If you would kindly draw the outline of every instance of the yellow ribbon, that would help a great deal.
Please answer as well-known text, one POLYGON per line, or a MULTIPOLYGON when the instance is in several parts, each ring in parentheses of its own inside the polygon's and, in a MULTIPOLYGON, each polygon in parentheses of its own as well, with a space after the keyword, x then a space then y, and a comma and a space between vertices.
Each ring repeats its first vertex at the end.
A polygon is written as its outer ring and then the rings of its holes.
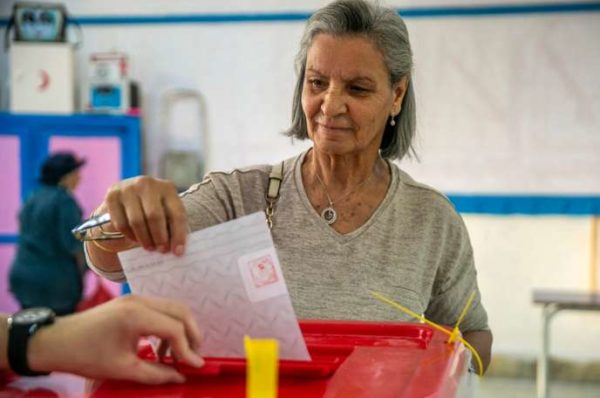
POLYGON ((459 333, 458 325, 462 320, 468 309, 472 303, 475 293, 473 292, 462 311, 458 321, 452 332, 449 331, 445 328, 425 318, 423 314, 418 314, 378 292, 371 291, 371 294, 377 299, 395 308, 396 308, 441 332, 448 335, 450 337, 448 341, 449 345, 456 339, 463 343, 463 345, 469 349, 473 355, 477 363, 478 367, 479 375, 483 377, 483 364, 480 356, 476 349, 463 338, 459 333))

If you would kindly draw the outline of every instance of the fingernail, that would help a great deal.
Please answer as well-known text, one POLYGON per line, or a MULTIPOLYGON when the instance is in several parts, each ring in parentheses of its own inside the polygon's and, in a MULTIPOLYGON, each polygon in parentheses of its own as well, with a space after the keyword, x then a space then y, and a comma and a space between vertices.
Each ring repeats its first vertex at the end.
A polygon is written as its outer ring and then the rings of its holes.
POLYGON ((155 249, 155 246, 149 245, 148 246, 144 246, 144 249, 148 251, 155 251, 156 247, 155 249))
POLYGON ((167 247, 164 245, 159 245, 158 247, 158 251, 162 253, 166 253, 167 251, 167 247))
POLYGON ((184 250, 185 250, 183 245, 177 245, 174 252, 176 256, 180 256, 184 254, 184 250))
POLYGON ((203 358, 201 356, 194 352, 191 352, 193 353, 189 356, 190 360, 190 365, 192 365, 196 367, 200 367, 204 366, 205 362, 203 358))

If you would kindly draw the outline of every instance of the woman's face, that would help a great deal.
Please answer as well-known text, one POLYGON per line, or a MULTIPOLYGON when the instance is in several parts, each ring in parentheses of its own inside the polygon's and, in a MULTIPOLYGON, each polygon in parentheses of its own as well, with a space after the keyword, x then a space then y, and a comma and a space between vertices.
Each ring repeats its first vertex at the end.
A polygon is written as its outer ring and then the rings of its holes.
POLYGON ((61 185, 66 189, 72 192, 74 192, 77 187, 79 184, 81 178, 79 169, 76 169, 62 177, 59 183, 61 185))
POLYGON ((385 126, 391 115, 399 113, 406 86, 406 79, 392 87, 389 78, 389 74, 382 55, 370 40, 361 36, 336 36, 318 33, 308 51, 302 98, 302 105, 306 118, 309 138, 314 142, 315 150, 332 155, 350 155, 365 152, 378 151, 385 126))

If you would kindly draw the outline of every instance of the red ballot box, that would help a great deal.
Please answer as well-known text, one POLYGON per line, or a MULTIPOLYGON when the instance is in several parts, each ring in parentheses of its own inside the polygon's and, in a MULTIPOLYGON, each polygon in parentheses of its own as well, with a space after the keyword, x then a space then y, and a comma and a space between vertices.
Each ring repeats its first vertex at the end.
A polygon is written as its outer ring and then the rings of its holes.
MULTIPOLYGON (((300 325, 312 358, 311 362, 282 360, 279 366, 279 398, 297 398, 324 397, 328 398, 397 397, 426 397, 449 398, 455 396, 461 379, 465 377, 469 353, 460 343, 447 344, 447 335, 423 324, 331 321, 301 321, 300 325)), ((187 375, 188 380, 184 385, 148 386, 131 383, 109 381, 98 383, 89 396, 96 398, 113 397, 201 397, 205 398, 236 397, 245 397, 245 361, 240 359, 206 358, 206 365, 199 369, 177 364, 180 371, 187 375)), ((148 347, 139 353, 147 360, 155 360, 152 350, 148 347)))

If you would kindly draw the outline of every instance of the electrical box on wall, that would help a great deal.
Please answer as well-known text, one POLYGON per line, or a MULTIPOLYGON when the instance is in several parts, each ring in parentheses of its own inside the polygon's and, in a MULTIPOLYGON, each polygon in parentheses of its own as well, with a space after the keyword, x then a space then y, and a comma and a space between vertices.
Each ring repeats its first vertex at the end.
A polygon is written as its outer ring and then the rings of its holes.
POLYGON ((10 111, 16 113, 56 113, 65 114, 74 113, 76 103, 74 46, 68 43, 50 43, 14 42, 10 48, 10 111))
POLYGON ((108 52, 106 53, 95 53, 91 54, 89 64, 89 75, 87 95, 87 102, 84 107, 87 111, 96 112, 126 113, 130 107, 130 82, 128 76, 128 69, 129 63, 127 54, 116 52, 108 52))

